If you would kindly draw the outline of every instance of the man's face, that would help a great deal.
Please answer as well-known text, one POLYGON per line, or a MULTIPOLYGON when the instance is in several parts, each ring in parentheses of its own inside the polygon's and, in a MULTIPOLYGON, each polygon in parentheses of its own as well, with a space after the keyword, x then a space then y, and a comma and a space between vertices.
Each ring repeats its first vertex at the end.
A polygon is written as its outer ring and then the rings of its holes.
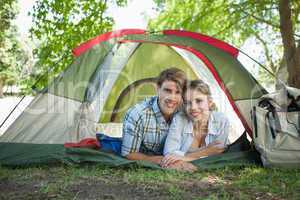
POLYGON ((162 84, 157 90, 158 96, 159 101, 158 101, 160 109, 165 119, 169 119, 170 117, 177 109, 181 104, 182 102, 181 90, 180 89, 174 81, 165 80, 162 84))

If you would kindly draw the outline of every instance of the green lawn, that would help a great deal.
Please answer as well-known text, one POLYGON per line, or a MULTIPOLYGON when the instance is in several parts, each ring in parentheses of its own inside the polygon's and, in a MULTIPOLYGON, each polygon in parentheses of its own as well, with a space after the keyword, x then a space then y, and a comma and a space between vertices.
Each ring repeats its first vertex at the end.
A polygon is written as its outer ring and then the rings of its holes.
POLYGON ((14 169, 2 167, 0 169, 0 199, 104 199, 210 199, 300 199, 300 169, 289 170, 285 169, 267 169, 255 166, 243 168, 226 168, 215 170, 205 170, 192 173, 186 173, 170 170, 157 170, 141 168, 112 168, 95 165, 83 165, 75 167, 60 165, 62 166, 21 168, 14 169))

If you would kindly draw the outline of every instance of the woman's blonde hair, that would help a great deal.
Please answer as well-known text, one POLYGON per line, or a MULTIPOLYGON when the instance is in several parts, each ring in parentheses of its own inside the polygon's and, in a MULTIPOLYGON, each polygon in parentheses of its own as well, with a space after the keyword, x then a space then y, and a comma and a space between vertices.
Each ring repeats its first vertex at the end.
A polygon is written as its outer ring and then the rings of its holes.
MULTIPOLYGON (((196 90, 202 93, 203 94, 208 96, 208 99, 212 101, 213 100, 210 88, 209 87, 204 81, 200 79, 195 79, 197 80, 193 80, 187 81, 187 82, 184 88, 183 95, 184 96, 188 89, 192 90, 196 90)), ((213 101, 212 104, 209 109, 212 111, 215 110, 217 110, 217 107, 215 103, 213 101)))

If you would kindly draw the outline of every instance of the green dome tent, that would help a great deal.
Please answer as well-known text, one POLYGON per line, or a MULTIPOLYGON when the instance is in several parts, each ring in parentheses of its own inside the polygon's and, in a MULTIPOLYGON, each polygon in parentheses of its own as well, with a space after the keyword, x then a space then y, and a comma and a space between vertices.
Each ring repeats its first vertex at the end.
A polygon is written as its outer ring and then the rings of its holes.
MULTIPOLYGON (((51 152, 52 146, 56 148, 55 153, 61 151, 61 144, 68 142, 76 142, 88 137, 95 137, 95 133, 102 127, 117 126, 114 132, 118 132, 123 115, 130 106, 145 98, 155 94, 155 78, 163 70, 169 67, 176 67, 185 71, 190 79, 201 78, 209 84, 213 92, 214 99, 220 110, 233 116, 232 121, 238 125, 232 129, 240 134, 245 130, 251 136, 250 110, 253 103, 258 98, 267 93, 237 59, 239 51, 227 43, 198 33, 176 30, 167 30, 157 33, 149 33, 145 30, 135 29, 125 29, 100 35, 82 44, 73 50, 75 58, 73 63, 52 82, 42 93, 38 94, 25 110, 0 138, 0 163, 5 164, 17 163, 18 156, 23 156, 23 163, 30 163, 24 152, 30 153, 29 149, 34 146, 40 150, 51 152)), ((39 162, 37 153, 34 162, 39 162)))

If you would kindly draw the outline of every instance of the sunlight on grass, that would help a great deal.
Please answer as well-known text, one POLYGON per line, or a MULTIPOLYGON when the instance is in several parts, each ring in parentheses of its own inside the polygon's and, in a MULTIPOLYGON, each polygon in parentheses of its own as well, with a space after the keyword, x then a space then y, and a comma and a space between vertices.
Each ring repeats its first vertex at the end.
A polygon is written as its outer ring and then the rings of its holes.
POLYGON ((293 197, 293 198, 297 196, 299 199, 299 193, 300 181, 299 183, 300 175, 299 170, 285 169, 279 169, 273 168, 275 169, 257 168, 246 168, 242 170, 237 180, 233 182, 234 185, 244 189, 251 189, 255 191, 267 192, 277 194, 275 195, 280 195, 284 197, 289 196, 293 197), (297 192, 295 192, 298 191, 298 195, 297 192))

